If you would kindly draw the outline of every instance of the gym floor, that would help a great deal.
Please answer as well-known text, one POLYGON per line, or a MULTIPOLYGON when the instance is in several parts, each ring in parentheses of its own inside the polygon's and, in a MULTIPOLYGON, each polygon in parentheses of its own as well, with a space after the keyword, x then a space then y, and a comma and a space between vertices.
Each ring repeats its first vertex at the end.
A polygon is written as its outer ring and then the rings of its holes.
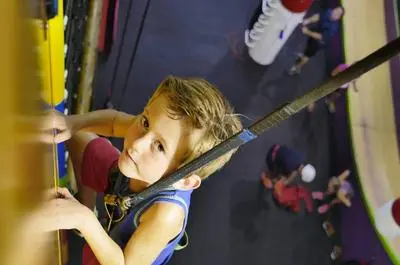
MULTIPOLYGON (((296 58, 296 53, 303 50, 306 38, 297 29, 282 50, 274 63, 268 67, 258 65, 249 58, 243 42, 243 34, 259 0, 245 1, 212 0, 194 1, 148 1, 133 1, 132 8, 128 11, 128 1, 120 1, 118 37, 108 60, 99 64, 94 84, 94 109, 104 108, 104 104, 112 86, 111 102, 119 109, 132 114, 140 113, 159 82, 167 75, 202 77, 217 85, 232 103, 237 112, 246 116, 243 120, 246 126, 280 105, 304 93, 326 79, 325 58, 322 51, 307 65, 299 76, 290 77, 286 73, 296 58), (120 61, 116 60, 122 36, 122 29, 127 12, 131 12, 120 61), (137 38, 146 3, 150 3, 134 60, 130 60, 137 38), (111 80, 116 64, 118 68, 115 83, 111 80), (127 79, 128 69, 132 61, 132 68, 127 79)), ((258 195, 260 171, 268 148, 275 143, 287 144, 307 154, 309 160, 317 169, 317 178, 309 187, 314 190, 323 190, 330 176, 330 131, 329 114, 323 103, 319 103, 313 114, 303 111, 242 148, 225 168, 203 183, 202 187, 193 194, 191 212, 187 230, 190 240, 189 246, 184 250, 176 252, 170 264, 230 264, 317 265, 332 264, 329 255, 335 242, 327 237, 321 226, 322 219, 317 213, 296 215, 274 207, 268 194, 264 194, 261 201, 258 195)), ((82 240, 71 233, 69 237, 70 243, 70 264, 81 264, 82 240)), ((321 1, 316 1, 309 12, 318 11, 321 1)), ((121 141, 114 140, 115 146, 121 146, 121 141)))

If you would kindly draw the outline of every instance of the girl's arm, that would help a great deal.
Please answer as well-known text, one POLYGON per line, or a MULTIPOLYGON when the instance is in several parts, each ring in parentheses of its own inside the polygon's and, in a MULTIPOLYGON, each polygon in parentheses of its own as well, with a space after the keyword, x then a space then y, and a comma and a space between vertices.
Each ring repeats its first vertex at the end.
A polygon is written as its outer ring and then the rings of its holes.
POLYGON ((340 203, 341 202, 348 207, 351 207, 351 202, 349 198, 348 198, 344 192, 340 191, 338 191, 337 195, 337 199, 340 203))
POLYGON ((347 169, 341 173, 337 178, 339 179, 340 183, 341 184, 347 179, 351 172, 351 171, 347 169))

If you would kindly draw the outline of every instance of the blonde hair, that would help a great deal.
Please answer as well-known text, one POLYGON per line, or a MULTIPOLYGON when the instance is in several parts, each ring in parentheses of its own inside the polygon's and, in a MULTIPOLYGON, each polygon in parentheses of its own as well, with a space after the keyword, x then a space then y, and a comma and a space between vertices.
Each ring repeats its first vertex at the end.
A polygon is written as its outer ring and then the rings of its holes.
MULTIPOLYGON (((168 112, 171 118, 176 119, 185 119, 192 128, 204 130, 204 133, 198 142, 186 156, 180 166, 182 166, 186 164, 241 130, 242 126, 240 119, 233 113, 233 108, 217 88, 205 80, 197 78, 181 78, 169 76, 159 84, 157 89, 150 99, 149 103, 161 95, 166 95, 169 101, 168 112)), ((230 159, 237 149, 234 149, 199 169, 194 173, 204 179, 223 167, 230 159)))

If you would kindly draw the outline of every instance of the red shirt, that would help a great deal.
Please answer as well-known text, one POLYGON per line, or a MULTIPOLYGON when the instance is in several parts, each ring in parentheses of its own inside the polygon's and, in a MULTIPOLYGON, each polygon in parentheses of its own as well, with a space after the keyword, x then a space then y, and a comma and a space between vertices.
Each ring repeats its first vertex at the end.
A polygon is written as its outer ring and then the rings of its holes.
POLYGON ((274 196, 278 203, 283 206, 290 208, 294 212, 300 212, 301 201, 304 200, 308 212, 313 212, 313 205, 310 193, 307 189, 299 185, 293 186, 288 186, 284 184, 284 180, 282 179, 275 184, 274 191, 274 196))

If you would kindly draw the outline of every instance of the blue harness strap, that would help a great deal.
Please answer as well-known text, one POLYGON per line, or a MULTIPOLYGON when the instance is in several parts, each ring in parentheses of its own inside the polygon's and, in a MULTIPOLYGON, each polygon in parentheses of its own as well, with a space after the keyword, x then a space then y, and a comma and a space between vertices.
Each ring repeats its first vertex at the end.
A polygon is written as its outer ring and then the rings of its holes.
MULTIPOLYGON (((139 225, 139 220, 144 211, 151 205, 158 202, 169 202, 174 203, 179 205, 183 208, 185 212, 185 216, 187 215, 188 211, 188 206, 184 199, 179 196, 166 193, 162 193, 158 195, 157 195, 143 204, 139 208, 136 212, 134 216, 133 222, 136 227, 139 225)), ((188 218, 185 218, 185 226, 186 224, 186 219, 188 218)))

